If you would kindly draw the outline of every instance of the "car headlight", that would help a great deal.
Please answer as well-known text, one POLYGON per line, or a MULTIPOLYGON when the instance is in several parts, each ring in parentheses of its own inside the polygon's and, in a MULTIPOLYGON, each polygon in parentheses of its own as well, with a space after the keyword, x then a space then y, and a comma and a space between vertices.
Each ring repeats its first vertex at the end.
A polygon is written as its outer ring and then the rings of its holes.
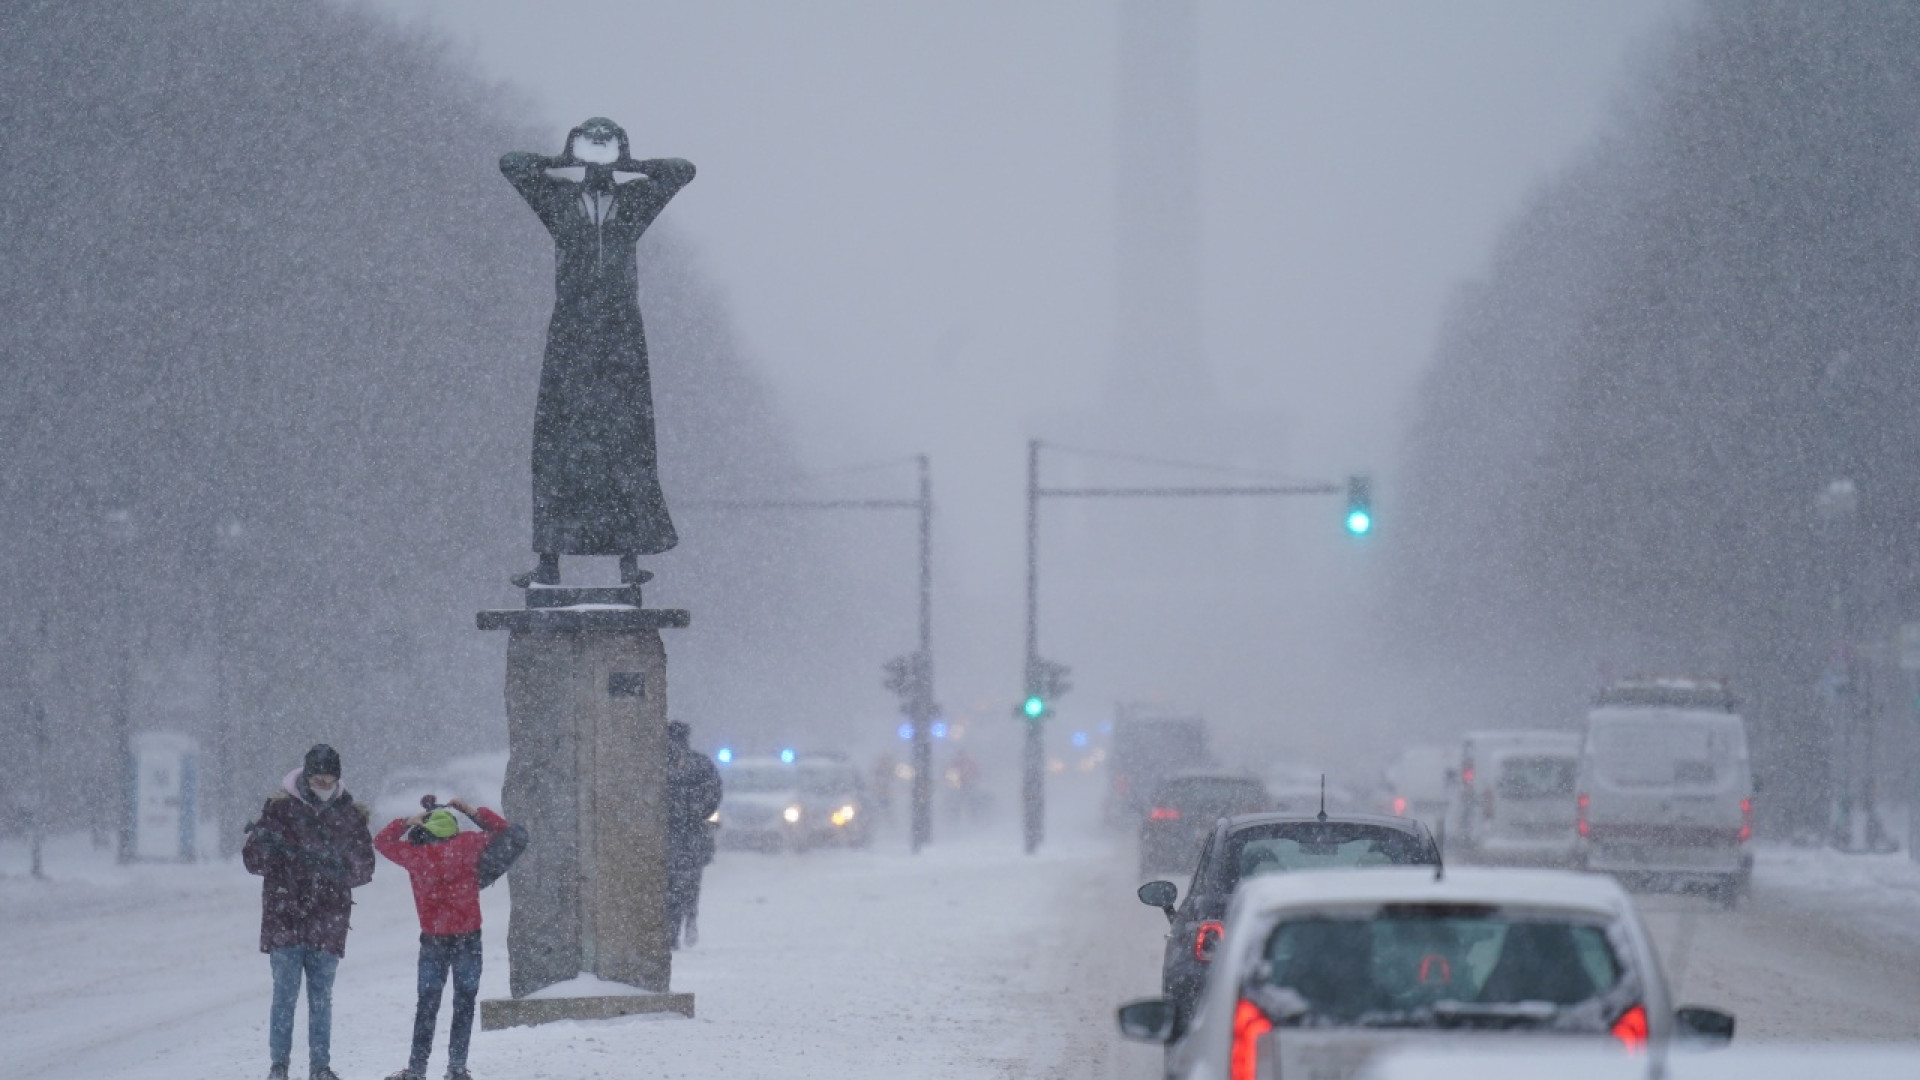
POLYGON ((843 805, 830 816, 831 822, 836 826, 844 826, 854 818, 856 813, 855 807, 851 805, 843 805))
POLYGON ((799 822, 803 810, 797 805, 790 805, 784 809, 782 816, 784 820, 790 824, 799 822))

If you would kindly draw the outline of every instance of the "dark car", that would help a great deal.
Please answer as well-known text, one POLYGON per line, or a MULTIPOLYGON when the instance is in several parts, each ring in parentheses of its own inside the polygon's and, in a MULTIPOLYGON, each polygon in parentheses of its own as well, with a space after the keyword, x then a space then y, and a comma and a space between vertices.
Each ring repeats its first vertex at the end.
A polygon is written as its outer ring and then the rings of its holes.
POLYGON ((1205 840, 1185 900, 1175 909, 1176 886, 1171 881, 1152 881, 1137 890, 1141 902, 1164 909, 1171 923, 1163 961, 1163 998, 1173 1006, 1175 1033, 1183 1031, 1220 938, 1229 901, 1241 881, 1261 874, 1377 866, 1439 866, 1440 853, 1427 827, 1415 819, 1382 815, 1344 814, 1336 816, 1266 813, 1237 816, 1216 822, 1205 840))
POLYGON ((1184 872, 1194 866, 1202 844, 1212 835, 1215 822, 1220 818, 1272 810, 1267 790, 1258 779, 1240 774, 1193 770, 1178 772, 1160 783, 1141 818, 1139 837, 1139 872, 1144 878, 1158 872, 1184 872))

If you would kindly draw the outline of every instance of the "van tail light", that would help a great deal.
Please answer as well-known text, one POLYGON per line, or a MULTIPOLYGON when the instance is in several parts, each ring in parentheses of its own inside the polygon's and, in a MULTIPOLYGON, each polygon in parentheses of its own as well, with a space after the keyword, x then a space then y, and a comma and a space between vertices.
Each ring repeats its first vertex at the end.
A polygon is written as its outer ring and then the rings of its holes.
POLYGON ((1408 802, 1404 796, 1396 796, 1392 802, 1392 810, 1394 815, 1399 816, 1404 816, 1408 802))
POLYGON ((1629 1008, 1615 1021, 1610 1030, 1612 1035, 1629 1051, 1637 1051, 1644 1048, 1648 1040, 1648 1017, 1644 1005, 1635 1004, 1629 1008))
POLYGON ((1259 1040, 1273 1029, 1273 1024, 1254 1002, 1241 998, 1234 1013, 1232 1047, 1230 1057, 1229 1080, 1256 1080, 1258 1069, 1259 1040))
POLYGON ((1587 793, 1579 793, 1576 800, 1576 824, 1578 835, 1584 839, 1590 835, 1589 813, 1590 797, 1587 793))
POLYGON ((1215 951, 1224 934, 1224 927, 1222 921, 1208 920, 1200 923, 1196 929, 1193 944, 1193 955, 1196 961, 1203 964, 1210 963, 1215 951))
POLYGON ((1752 798, 1743 798, 1740 803, 1741 815, 1741 823, 1738 835, 1738 842, 1744 844, 1751 840, 1753 831, 1752 798))
POLYGON ((1176 821, 1181 819, 1181 813, 1177 808, 1167 807, 1155 807, 1150 810, 1149 819, 1157 821, 1176 821))

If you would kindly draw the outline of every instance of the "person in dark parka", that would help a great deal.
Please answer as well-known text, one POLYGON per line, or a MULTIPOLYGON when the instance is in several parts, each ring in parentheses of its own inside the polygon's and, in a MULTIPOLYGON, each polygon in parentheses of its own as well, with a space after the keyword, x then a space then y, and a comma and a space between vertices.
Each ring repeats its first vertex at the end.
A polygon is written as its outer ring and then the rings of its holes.
POLYGON ((351 890, 372 880, 374 856, 366 809, 342 786, 340 756, 331 746, 317 743, 266 802, 258 820, 251 825, 241 854, 247 871, 263 877, 261 950, 269 955, 274 985, 269 1028, 270 1080, 285 1080, 288 1074, 294 1015, 303 975, 307 989, 310 1080, 339 1080, 330 1067, 331 992, 337 965, 344 955, 352 905, 351 890))
POLYGON ((710 757, 691 748, 689 726, 676 720, 668 724, 667 913, 672 947, 697 943, 697 912, 702 869, 713 860, 715 844, 710 818, 721 805, 722 786, 717 767, 710 757))
POLYGON ((636 556, 667 551, 678 543, 659 482, 647 346, 638 302, 637 243, 643 232, 696 171, 683 159, 632 160, 625 130, 598 116, 573 129, 559 158, 518 151, 502 156, 499 169, 544 224, 555 243, 556 299, 550 322, 536 406, 532 458, 533 548, 540 558, 535 571, 514 577, 515 585, 558 585, 560 555, 619 555, 622 582, 644 581, 636 556), (581 179, 555 174, 580 169, 581 179))

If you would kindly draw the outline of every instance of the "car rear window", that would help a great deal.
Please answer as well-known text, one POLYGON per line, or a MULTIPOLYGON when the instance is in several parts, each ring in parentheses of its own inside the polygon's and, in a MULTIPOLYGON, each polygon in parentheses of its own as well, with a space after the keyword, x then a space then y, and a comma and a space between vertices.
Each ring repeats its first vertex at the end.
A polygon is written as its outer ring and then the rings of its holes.
POLYGON ((1416 835, 1390 827, 1356 822, 1276 822, 1240 828, 1229 834, 1224 854, 1230 887, 1240 879, 1261 874, 1331 868, 1432 864, 1433 858, 1429 847, 1416 835))
POLYGON ((1272 932, 1253 980, 1267 987, 1291 992, 1279 1012, 1301 1013, 1304 1019, 1386 1026, 1603 1027, 1608 1010, 1581 1007, 1614 995, 1625 975, 1604 924, 1577 917, 1505 913, 1497 909, 1426 908, 1403 904, 1364 916, 1303 918, 1281 922, 1272 932))
POLYGON ((1575 790, 1576 759, 1565 756, 1540 755, 1508 757, 1501 762, 1497 789, 1500 797, 1516 799, 1571 798, 1575 790))
POLYGON ((1739 730, 1725 725, 1678 722, 1656 718, 1621 719, 1591 725, 1588 738, 1588 750, 1600 775, 1612 783, 1630 787, 1712 787, 1733 767, 1740 750, 1739 730))
POLYGON ((1190 807, 1223 808, 1247 806, 1256 808, 1265 802, 1265 790, 1257 780, 1222 777, 1188 777, 1169 780, 1161 787, 1156 800, 1157 805, 1170 805, 1184 809, 1190 807))

